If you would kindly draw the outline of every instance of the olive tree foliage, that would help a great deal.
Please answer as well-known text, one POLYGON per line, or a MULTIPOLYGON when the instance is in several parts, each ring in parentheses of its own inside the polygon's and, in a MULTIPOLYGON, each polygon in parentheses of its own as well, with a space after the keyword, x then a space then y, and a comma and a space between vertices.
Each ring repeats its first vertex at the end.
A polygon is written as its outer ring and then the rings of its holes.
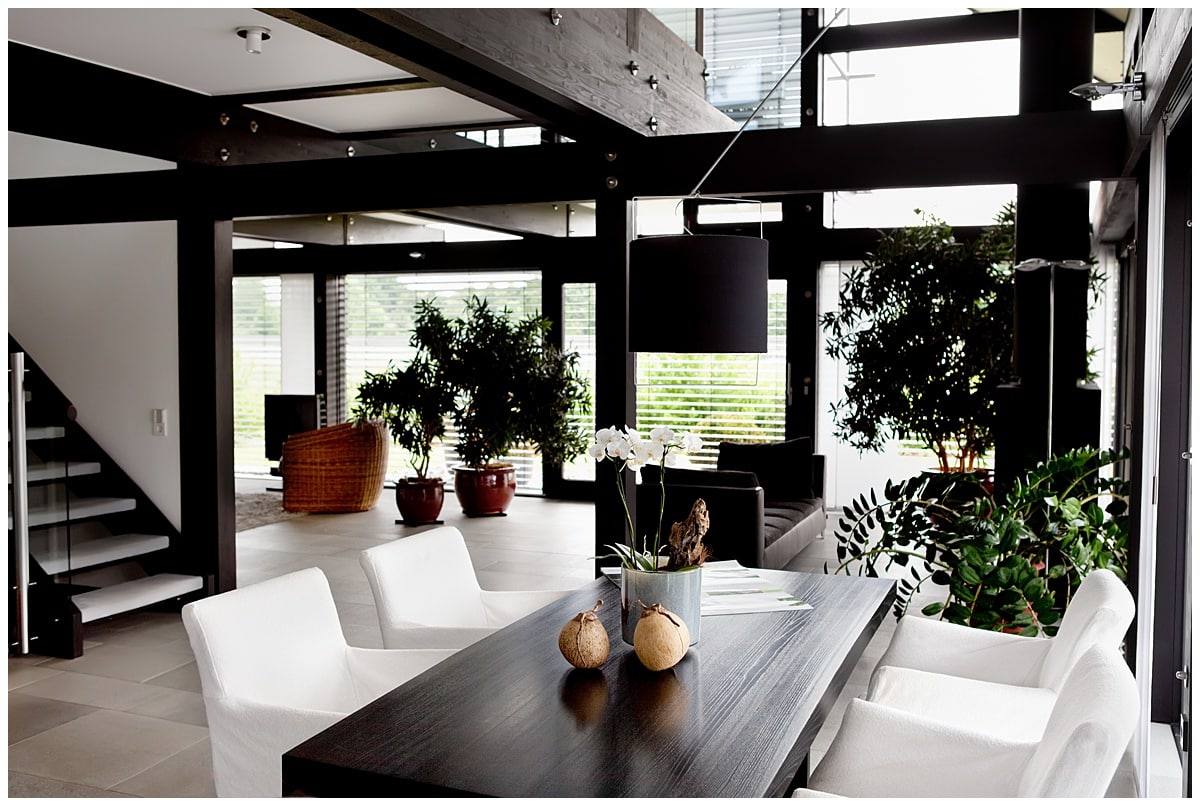
POLYGON ((821 316, 828 355, 845 363, 848 379, 841 399, 833 405, 836 438, 862 451, 879 452, 888 440, 898 438, 919 441, 937 456, 941 470, 969 471, 994 444, 995 388, 1011 379, 1013 312, 1013 246, 1014 206, 1010 203, 996 216, 996 223, 970 242, 956 242, 951 227, 930 214, 922 214, 922 224, 882 233, 877 249, 848 274, 839 294, 839 308, 821 316))

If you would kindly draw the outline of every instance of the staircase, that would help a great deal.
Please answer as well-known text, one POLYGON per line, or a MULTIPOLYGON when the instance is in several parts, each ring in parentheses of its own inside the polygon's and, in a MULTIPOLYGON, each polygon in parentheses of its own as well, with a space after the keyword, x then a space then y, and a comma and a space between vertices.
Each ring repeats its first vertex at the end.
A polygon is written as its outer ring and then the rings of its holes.
MULTIPOLYGON (((188 572, 176 528, 74 420, 74 409, 35 364, 25 355, 26 420, 29 586, 28 590, 29 652, 69 658, 82 655, 82 625, 134 610, 204 595, 210 583, 204 576, 188 572)), ((13 504, 12 446, 10 433, 9 501, 10 579, 16 564, 13 504)), ((16 584, 10 584, 10 654, 22 652, 16 620, 16 584)), ((19 351, 10 338, 10 350, 19 351)))

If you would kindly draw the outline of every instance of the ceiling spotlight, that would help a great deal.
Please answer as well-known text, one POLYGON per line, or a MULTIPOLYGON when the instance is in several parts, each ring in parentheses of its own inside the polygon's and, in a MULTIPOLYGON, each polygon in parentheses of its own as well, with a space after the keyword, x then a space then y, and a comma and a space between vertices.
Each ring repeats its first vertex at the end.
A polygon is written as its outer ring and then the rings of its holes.
POLYGON ((262 50, 262 43, 270 39, 271 35, 270 29, 260 26, 244 26, 236 29, 236 34, 246 40, 245 48, 247 52, 253 54, 261 54, 262 50))
POLYGON ((1141 72, 1134 72, 1132 81, 1120 83, 1110 83, 1096 81, 1080 85, 1070 90, 1070 93, 1090 101, 1094 101, 1104 96, 1112 94, 1132 94, 1134 101, 1142 101, 1145 81, 1145 74, 1141 72))

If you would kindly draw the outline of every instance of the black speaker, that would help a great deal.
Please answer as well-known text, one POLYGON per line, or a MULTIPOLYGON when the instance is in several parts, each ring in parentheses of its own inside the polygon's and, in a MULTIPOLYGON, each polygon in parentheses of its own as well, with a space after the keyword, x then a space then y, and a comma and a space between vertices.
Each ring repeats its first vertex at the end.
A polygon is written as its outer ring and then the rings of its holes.
POLYGON ((283 443, 290 435, 312 430, 321 426, 321 395, 310 395, 269 394, 264 396, 264 423, 266 458, 272 461, 281 460, 283 443))

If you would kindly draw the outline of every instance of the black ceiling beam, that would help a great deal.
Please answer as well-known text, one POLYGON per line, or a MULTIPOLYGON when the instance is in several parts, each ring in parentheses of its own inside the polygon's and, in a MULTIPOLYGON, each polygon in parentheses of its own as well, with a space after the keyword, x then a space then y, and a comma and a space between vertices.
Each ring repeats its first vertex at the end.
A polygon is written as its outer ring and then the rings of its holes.
MULTIPOLYGON (((728 133, 651 139, 611 151, 577 142, 519 148, 451 151, 272 164, 228 166, 200 173, 175 189, 216 217, 278 216, 600 199, 613 194, 626 198, 688 196, 703 171, 729 142, 728 133)), ((1120 178, 1128 144, 1121 110, 1035 114, 989 118, 747 131, 700 190, 707 195, 767 195, 786 193, 954 185, 1076 182, 1120 178)), ((90 216, 113 216, 112 220, 134 220, 145 213, 147 200, 127 198, 119 192, 126 180, 119 177, 81 177, 78 193, 68 180, 9 180, 10 222, 69 223, 52 219, 80 214, 75 210, 55 210, 68 198, 90 216)))
MULTIPOLYGON (((817 48, 821 53, 829 53, 948 44, 1018 38, 1019 11, 1011 10, 891 22, 839 26, 829 29, 818 43, 817 48)), ((1109 14, 1097 12, 1095 26, 1096 33, 1122 31, 1125 24, 1109 14)))
POLYGON ((530 269, 592 262, 588 255, 593 250, 594 238, 582 239, 533 239, 489 242, 385 244, 354 246, 308 246, 298 249, 239 249, 234 252, 233 272, 235 276, 277 275, 283 273, 315 273, 328 271, 334 265, 339 273, 390 273, 406 271, 457 271, 530 269))
MULTIPOLYGON (((1121 177, 1128 140, 1119 110, 1031 114, 1000 117, 747 131, 700 188, 703 195, 743 195, 977 184, 1077 182, 1121 177)), ((615 160, 612 172, 620 187, 633 196, 684 197, 729 141, 728 135, 706 134, 649 140, 615 160)))
POLYGON ((125 173, 9 180, 8 223, 9 227, 171 220, 180 218, 184 211, 184 201, 190 198, 181 170, 162 170, 125 173))
POLYGON ((730 130, 734 123, 708 103, 704 95, 703 58, 643 9, 560 9, 557 24, 546 9, 483 8, 325 9, 266 9, 284 21, 481 101, 530 122, 580 140, 607 141, 669 133, 730 130), (628 69, 630 61, 639 63, 636 76, 628 69))
POLYGON ((338 84, 255 92, 222 94, 215 96, 223 102, 242 105, 248 105, 329 98, 433 88, 437 85, 418 77, 403 78, 338 84))
POLYGON ((891 22, 838 26, 830 28, 818 42, 817 49, 825 53, 922 46, 1018 38, 1019 11, 998 11, 984 13, 891 22))
MULTIPOLYGON (((44 137, 172 161, 213 165, 326 158, 345 155, 348 143, 338 135, 171 85, 9 41, 9 75, 24 77, 9 81, 9 130, 44 137)), ((376 148, 363 145, 358 153, 376 153, 376 148)))

